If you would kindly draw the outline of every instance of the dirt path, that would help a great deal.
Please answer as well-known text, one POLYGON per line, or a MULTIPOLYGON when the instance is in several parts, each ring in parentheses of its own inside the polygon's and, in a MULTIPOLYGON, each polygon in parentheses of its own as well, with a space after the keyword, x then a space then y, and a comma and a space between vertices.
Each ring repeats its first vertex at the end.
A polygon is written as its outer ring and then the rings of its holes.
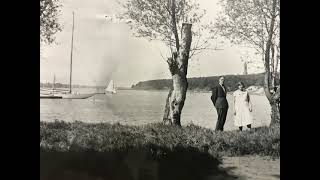
POLYGON ((280 179, 280 159, 276 159, 274 160, 268 157, 254 156, 245 156, 241 157, 224 157, 223 159, 223 163, 221 166, 222 168, 227 170, 229 175, 230 174, 234 176, 238 178, 235 179, 258 180, 276 180, 280 179))

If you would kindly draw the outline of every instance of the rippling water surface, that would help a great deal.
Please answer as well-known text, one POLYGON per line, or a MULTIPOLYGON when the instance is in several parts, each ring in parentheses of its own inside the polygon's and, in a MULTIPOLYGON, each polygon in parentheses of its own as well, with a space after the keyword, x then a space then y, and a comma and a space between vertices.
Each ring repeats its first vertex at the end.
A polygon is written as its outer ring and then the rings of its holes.
MULTIPOLYGON (((166 99, 168 92, 166 91, 154 91, 132 90, 119 90, 117 94, 107 95, 99 94, 87 99, 40 99, 40 121, 47 121, 62 120, 70 122, 75 121, 94 122, 92 123, 101 122, 118 123, 132 125, 141 125, 150 123, 161 122, 163 114, 166 99)), ((204 127, 214 129, 217 117, 217 114, 210 99, 210 93, 202 93, 188 92, 184 107, 182 113, 182 125, 186 125, 192 123, 204 127)), ((253 113, 254 119, 253 127, 269 125, 270 121, 270 106, 265 96, 255 95, 251 95, 251 99, 253 104, 253 113)), ((227 130, 235 129, 233 122, 233 101, 232 96, 227 96, 230 106, 225 126, 226 131, 227 130)), ((79 89, 78 91, 83 93, 96 91, 92 89, 79 89)))

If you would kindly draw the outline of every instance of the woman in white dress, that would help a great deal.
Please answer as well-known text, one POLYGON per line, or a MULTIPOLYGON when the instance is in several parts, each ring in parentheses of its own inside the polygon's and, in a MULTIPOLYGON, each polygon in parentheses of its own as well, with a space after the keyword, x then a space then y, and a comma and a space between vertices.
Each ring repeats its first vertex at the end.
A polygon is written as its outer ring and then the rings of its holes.
POLYGON ((240 88, 233 93, 234 99, 234 125, 238 127, 239 127, 240 131, 242 131, 243 126, 247 126, 250 130, 251 129, 251 125, 253 122, 252 113, 251 115, 252 110, 252 106, 248 92, 244 89, 244 84, 243 82, 239 82, 238 84, 238 88, 240 88))

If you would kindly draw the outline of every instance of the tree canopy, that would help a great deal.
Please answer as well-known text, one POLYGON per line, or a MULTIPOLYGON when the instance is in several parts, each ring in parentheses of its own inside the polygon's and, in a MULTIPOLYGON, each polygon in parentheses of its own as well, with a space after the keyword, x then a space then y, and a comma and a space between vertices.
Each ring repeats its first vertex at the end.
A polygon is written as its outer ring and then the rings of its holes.
POLYGON ((233 43, 238 44, 245 44, 256 49, 259 53, 263 54, 265 49, 266 43, 270 34, 273 34, 273 40, 275 45, 278 45, 279 41, 280 17, 280 0, 276 0, 275 12, 272 11, 273 1, 265 0, 243 0, 239 1, 227 0, 219 0, 223 10, 219 15, 214 25, 213 31, 219 34, 228 39, 233 43), (271 19, 275 19, 274 27, 270 33, 271 19))
POLYGON ((207 11, 200 9, 199 3, 194 0, 178 0, 174 1, 170 0, 129 0, 127 3, 123 4, 125 11, 120 17, 132 20, 128 23, 134 31, 134 35, 137 37, 142 37, 146 38, 150 40, 159 40, 165 43, 170 48, 171 52, 179 50, 182 24, 183 22, 192 24, 192 35, 195 42, 192 44, 190 57, 197 54, 196 52, 205 49, 209 47, 209 38, 204 36, 204 31, 208 29, 208 25, 201 24, 201 20, 207 11), (175 4, 174 8, 172 8, 171 4, 173 1, 175 4))
POLYGON ((264 64, 266 72, 271 74, 273 78, 278 71, 280 58, 280 0, 243 0, 239 1, 227 0, 219 0, 223 10, 219 15, 212 29, 213 32, 222 36, 228 39, 235 44, 243 44, 248 45, 256 50, 256 52, 262 55, 262 60, 264 64))
POLYGON ((59 0, 40 0, 40 43, 50 44, 54 42, 55 38, 54 35, 58 32, 62 30, 62 28, 58 21, 59 12, 60 12, 59 8, 61 7, 60 2, 59 0))

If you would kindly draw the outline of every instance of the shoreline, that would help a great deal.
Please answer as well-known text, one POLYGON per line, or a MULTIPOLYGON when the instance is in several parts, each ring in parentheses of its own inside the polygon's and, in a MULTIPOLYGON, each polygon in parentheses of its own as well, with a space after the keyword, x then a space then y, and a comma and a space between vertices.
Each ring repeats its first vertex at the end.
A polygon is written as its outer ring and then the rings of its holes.
MULTIPOLYGON (((169 92, 170 89, 151 89, 145 88, 147 89, 139 88, 120 88, 116 90, 123 91, 141 91, 158 92, 169 92)), ((188 89, 187 92, 194 93, 211 93, 211 90, 202 90, 192 89, 188 89)), ((252 91, 248 90, 250 91, 248 91, 250 95, 257 95, 262 96, 266 94, 263 92, 255 92, 258 90, 252 91)), ((77 87, 74 89, 93 89, 97 90, 96 88, 92 87, 77 87)), ((43 90, 52 90, 49 88, 43 88, 42 90, 40 86, 40 91, 43 90)), ((235 91, 229 91, 228 94, 231 94, 235 91)), ((66 90, 68 88, 59 88, 62 90, 66 90)), ((101 91, 104 88, 100 88, 101 91)), ((99 94, 99 92, 97 92, 95 93, 99 94)), ((58 87, 57 89, 59 89, 58 87)))
MULTIPOLYGON (((155 92, 153 91, 163 92, 167 92, 171 89, 158 89, 160 90, 156 89, 122 89, 125 90, 129 90, 144 91, 148 91, 155 92)), ((187 94, 188 92, 195 93, 211 93, 211 91, 209 90, 187 90, 187 94)), ((254 91, 248 91, 250 95, 257 95, 262 96, 266 94, 264 92, 260 93, 258 93, 254 91)), ((228 94, 231 94, 235 91, 229 91, 228 94)))

